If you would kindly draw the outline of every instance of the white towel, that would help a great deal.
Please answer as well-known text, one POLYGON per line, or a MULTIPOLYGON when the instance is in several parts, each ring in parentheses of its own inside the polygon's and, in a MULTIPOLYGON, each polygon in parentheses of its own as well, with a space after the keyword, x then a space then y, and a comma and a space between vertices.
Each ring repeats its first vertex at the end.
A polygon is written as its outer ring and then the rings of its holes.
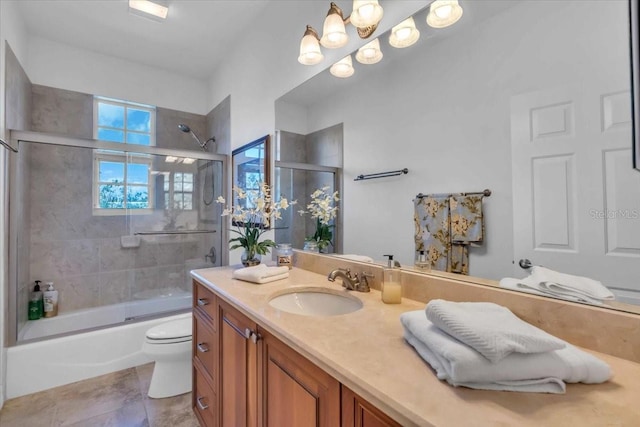
POLYGON ((547 286, 533 280, 530 275, 526 277, 522 279, 510 278, 504 278, 499 281, 499 286, 505 288, 537 295, 562 299, 575 302, 586 303, 597 305, 603 305, 602 301, 582 295, 565 293, 556 293, 547 286))
POLYGON ((550 291, 562 295, 571 295, 593 299, 602 301, 607 300, 613 300, 615 297, 613 293, 600 282, 590 278, 562 273, 540 266, 536 266, 532 268, 531 279, 550 291))
POLYGON ((520 319, 505 307, 490 302, 454 302, 437 299, 429 302, 425 310, 427 319, 440 329, 460 341, 475 349, 490 361, 495 363, 512 353, 539 353, 564 348, 566 344, 560 339, 520 319))
POLYGON ((255 283, 262 284, 278 280, 284 279, 289 277, 289 270, 287 266, 275 267, 269 267, 264 264, 257 264, 259 265, 239 269, 234 271, 232 275, 232 278, 255 283))
POLYGON ((374 259, 368 256, 353 254, 342 254, 340 255, 334 255, 337 257, 355 261, 370 263, 373 263, 374 259))
POLYGON ((541 353, 529 354, 512 353, 497 363, 492 363, 476 351, 437 328, 427 319, 422 310, 402 313, 400 319, 405 331, 405 338, 434 369, 438 378, 456 386, 495 390, 559 393, 565 392, 563 382, 601 383, 607 381, 611 376, 609 365, 567 343, 563 349, 541 353))

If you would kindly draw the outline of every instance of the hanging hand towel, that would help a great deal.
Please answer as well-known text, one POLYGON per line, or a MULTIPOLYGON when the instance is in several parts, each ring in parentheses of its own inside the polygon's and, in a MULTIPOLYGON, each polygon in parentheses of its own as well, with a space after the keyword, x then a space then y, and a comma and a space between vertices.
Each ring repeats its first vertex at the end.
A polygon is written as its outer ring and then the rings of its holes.
POLYGON ((415 246, 416 252, 423 250, 433 269, 444 271, 448 271, 450 245, 449 222, 449 194, 433 194, 422 197, 416 197, 414 202, 415 242, 415 246))
POLYGON ((476 195, 453 195, 449 198, 450 210, 450 230, 451 248, 449 264, 449 271, 464 274, 468 274, 468 256, 469 244, 482 242, 484 231, 482 196, 476 195))
POLYGON ((255 283, 262 284, 278 280, 284 279, 289 277, 289 270, 287 266, 277 267, 269 267, 263 263, 255 266, 243 268, 233 271, 232 278, 255 283))

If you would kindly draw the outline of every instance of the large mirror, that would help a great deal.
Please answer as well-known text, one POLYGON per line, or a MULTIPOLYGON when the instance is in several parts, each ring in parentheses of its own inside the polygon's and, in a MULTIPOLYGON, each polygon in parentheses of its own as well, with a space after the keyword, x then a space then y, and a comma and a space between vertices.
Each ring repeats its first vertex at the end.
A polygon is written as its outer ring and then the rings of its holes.
POLYGON ((415 45, 397 50, 388 44, 388 33, 379 36, 384 57, 378 64, 362 65, 353 60, 355 74, 347 79, 337 79, 326 70, 276 101, 276 129, 306 135, 341 123, 343 131, 342 252, 367 256, 382 262, 383 254, 392 253, 404 267, 412 268, 415 261, 414 200, 417 194, 477 192, 490 188, 492 195, 483 199, 484 239, 469 248, 469 279, 484 278, 483 283, 495 283, 505 277, 523 278, 530 273, 518 266, 520 258, 571 274, 592 277, 610 287, 617 301, 605 305, 632 311, 640 298, 640 175, 633 169, 629 15, 628 1, 459 1, 465 13, 454 26, 437 30, 425 25, 428 7, 413 16, 421 37, 415 45), (408 168, 409 174, 375 180, 353 181, 358 175, 408 168))
MULTIPOLYGON (((232 151, 232 179, 233 187, 242 190, 243 193, 254 192, 257 194, 260 190, 263 183, 270 185, 269 159, 270 147, 270 136, 266 135, 232 151)), ((238 192, 234 191, 232 206, 241 207, 246 210, 256 208, 253 204, 253 199, 249 197, 240 198, 238 192)), ((260 225, 265 228, 269 228, 269 224, 260 225)), ((232 225, 239 225, 234 220, 232 225)), ((260 221, 261 217, 256 219, 260 221)))

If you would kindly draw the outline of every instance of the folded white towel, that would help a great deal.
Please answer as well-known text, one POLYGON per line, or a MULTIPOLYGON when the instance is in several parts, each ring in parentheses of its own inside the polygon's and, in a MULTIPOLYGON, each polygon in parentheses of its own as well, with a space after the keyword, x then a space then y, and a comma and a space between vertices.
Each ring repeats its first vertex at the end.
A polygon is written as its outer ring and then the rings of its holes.
POLYGON ((547 286, 533 280, 530 275, 523 279, 509 278, 504 278, 499 281, 499 286, 508 289, 544 296, 562 299, 576 302, 593 304, 594 305, 604 305, 601 300, 590 298, 584 295, 573 294, 569 293, 559 293, 552 290, 547 286))
POLYGON ((355 261, 371 263, 374 261, 371 257, 363 255, 351 254, 342 254, 340 255, 334 255, 337 257, 355 261))
POLYGON ((434 369, 439 379, 445 380, 452 385, 493 390, 522 391, 540 391, 552 393, 560 393, 564 391, 562 381, 568 382, 599 383, 607 381, 612 375, 609 366, 595 357, 567 343, 563 349, 541 353, 527 354, 513 353, 496 363, 492 363, 472 348, 450 336, 436 327, 427 319, 422 310, 402 313, 400 319, 405 331, 405 338, 434 369))
POLYGON ((427 319, 440 329, 460 341, 470 346, 492 362, 497 362, 512 353, 538 353, 565 348, 564 341, 520 319, 505 307, 490 302, 454 302, 437 299, 429 302, 425 310, 427 319))
POLYGON ((289 270, 287 266, 275 267, 269 267, 264 264, 257 264, 259 265, 239 269, 234 271, 232 275, 233 278, 255 283, 261 284, 283 279, 288 278, 289 276, 289 270))
POLYGON ((562 273, 540 266, 536 266, 532 268, 530 277, 534 282, 538 282, 543 287, 552 292, 564 295, 574 295, 580 297, 584 297, 602 301, 607 300, 613 300, 615 297, 613 293, 600 282, 590 278, 562 273))

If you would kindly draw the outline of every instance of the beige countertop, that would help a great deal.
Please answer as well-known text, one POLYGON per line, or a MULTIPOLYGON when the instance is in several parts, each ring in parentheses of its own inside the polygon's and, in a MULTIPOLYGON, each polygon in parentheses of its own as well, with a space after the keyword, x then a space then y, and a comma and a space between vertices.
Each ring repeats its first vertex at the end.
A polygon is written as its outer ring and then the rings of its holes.
POLYGON ((271 295, 277 291, 298 286, 318 286, 341 290, 340 283, 327 281, 326 276, 295 268, 288 279, 260 285, 232 279, 232 267, 193 270, 192 276, 210 288, 235 307, 347 386, 405 426, 459 426, 463 425, 486 426, 564 426, 569 425, 592 426, 640 426, 640 364, 600 353, 590 352, 610 364, 615 376, 607 383, 595 385, 569 384, 565 395, 487 391, 453 387, 437 379, 433 371, 402 338, 403 332, 399 319, 401 312, 424 309, 424 303, 406 299, 401 304, 391 305, 383 304, 380 299, 380 292, 373 290, 369 293, 350 292, 363 302, 363 308, 350 314, 326 317, 301 316, 280 311, 267 304, 271 295))

